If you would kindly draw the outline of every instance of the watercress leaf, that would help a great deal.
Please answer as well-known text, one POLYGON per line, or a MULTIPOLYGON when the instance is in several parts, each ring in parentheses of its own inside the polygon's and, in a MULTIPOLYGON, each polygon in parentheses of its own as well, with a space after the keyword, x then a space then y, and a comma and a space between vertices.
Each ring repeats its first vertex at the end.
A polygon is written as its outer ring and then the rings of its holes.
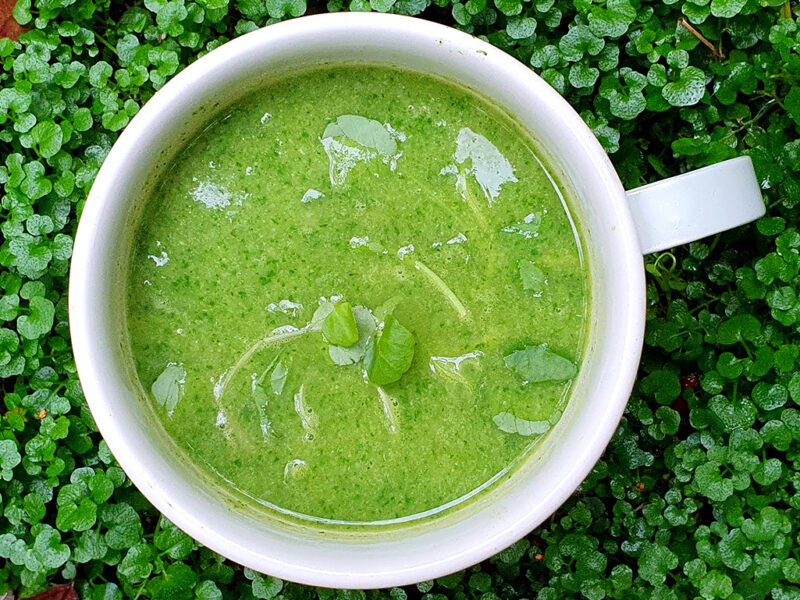
POLYGON ((747 314, 743 314, 732 317, 720 324, 717 333, 717 340, 720 344, 731 345, 743 341, 751 341, 761 334, 761 324, 753 315, 747 314))
POLYGON ((625 33, 635 18, 637 13, 635 8, 626 0, 608 0, 606 9, 597 6, 593 6, 589 18, 589 26, 592 32, 599 36, 608 37, 618 37, 625 33))
POLYGON ((693 105, 700 101, 705 93, 705 74, 698 68, 693 66, 689 66, 681 70, 679 80, 667 83, 662 89, 662 94, 669 104, 673 106, 688 106, 693 105))
POLYGON ((396 0, 370 0, 370 7, 377 12, 389 12, 394 5, 396 0))
POLYGON ((52 329, 55 312, 55 308, 52 302, 46 298, 37 296, 30 299, 29 304, 29 310, 28 314, 19 316, 17 320, 17 330, 21 337, 32 340, 37 339, 47 334, 52 329))
POLYGON ((12 477, 14 468, 21 463, 21 456, 19 453, 16 442, 12 439, 0 440, 0 478, 6 481, 10 481, 12 477))
POLYGON ((60 149, 64 140, 62 129, 52 121, 44 121, 36 124, 30 132, 34 147, 38 154, 44 158, 50 158, 56 154, 60 149))
POLYGON ((111 65, 106 62, 101 60, 92 65, 92 66, 89 70, 89 81, 92 86, 96 88, 104 87, 113 72, 111 65))
POLYGON ((170 416, 181 399, 182 399, 185 392, 186 372, 182 366, 174 363, 169 363, 151 386, 151 391, 158 404, 165 407, 170 416))
POLYGON ((104 504, 98 511, 98 516, 101 521, 108 529, 105 535, 105 541, 109 548, 117 550, 125 549, 137 543, 141 539, 143 531, 140 518, 136 511, 128 503, 119 503, 117 504, 104 504))
POLYGON ((642 379, 640 385, 642 392, 649 395, 652 394, 659 404, 670 404, 680 395, 681 389, 679 378, 674 372, 661 370, 657 370, 642 379))
POLYGON ((432 373, 444 380, 464 385, 472 391, 475 386, 475 380, 479 377, 481 368, 481 359, 485 353, 479 350, 475 350, 455 357, 437 356, 431 356, 429 362, 429 366, 432 373))
POLYGON ((517 223, 505 227, 501 230, 506 233, 515 233, 527 239, 537 237, 539 228, 541 227, 543 214, 541 213, 530 213, 517 223))
POLYGON ((509 18, 506 28, 506 32, 512 39, 519 40, 529 38, 534 35, 537 25, 537 21, 531 17, 509 18))
POLYGON ((286 15, 295 17, 303 14, 306 10, 306 0, 266 0, 266 4, 270 17, 278 19, 286 15))
POLYGON ((288 367, 281 360, 274 368, 270 377, 270 384, 274 394, 279 397, 282 393, 288 376, 288 367))
POLYGON ((69 502, 59 506, 56 520, 56 524, 59 529, 63 531, 85 531, 93 527, 96 521, 97 508, 97 504, 87 497, 83 497, 74 502, 69 502))
POLYGON ((544 434, 549 430, 551 425, 548 421, 531 421, 519 418, 508 412, 502 412, 493 417, 494 422, 500 430, 507 433, 516 434, 523 436, 528 436, 544 434))
POLYGON ((312 318, 308 326, 310 331, 322 331, 324 321, 333 310, 334 303, 326 299, 321 299, 318 307, 312 316, 312 318))
POLYGON ((142 543, 133 546, 128 550, 117 568, 119 574, 129 581, 135 583, 147 579, 150 575, 153 568, 152 563, 153 553, 152 546, 148 544, 142 543))
POLYGON ((194 596, 193 589, 197 580, 197 576, 194 572, 188 565, 181 563, 173 563, 168 566, 162 574, 150 580, 146 587, 149 597, 155 600, 192 600, 194 596))
POLYGON ((398 322, 394 316, 390 315, 385 318, 383 330, 368 345, 365 358, 365 364, 369 380, 376 385, 383 386, 399 380, 406 371, 410 368, 414 354, 415 340, 413 334, 398 322))
POLYGON ((746 0, 711 0, 711 14, 716 17, 730 18, 736 16, 744 7, 746 3, 746 0))
POLYGON ((280 594, 283 588, 283 581, 274 577, 258 573, 249 569, 245 568, 244 573, 245 577, 253 582, 251 589, 254 597, 260 600, 271 600, 280 594))
POLYGON ((550 381, 563 381, 573 378, 577 372, 577 367, 573 362, 559 355, 548 350, 546 343, 536 346, 527 346, 520 350, 510 353, 504 357, 505 366, 523 379, 523 383, 532 383, 550 381))
POLYGON ((186 558, 194 548, 194 543, 191 538, 162 516, 160 520, 160 529, 153 539, 156 548, 162 553, 175 560, 181 560, 186 558))
POLYGON ((358 330, 358 341, 349 347, 334 345, 329 345, 329 354, 333 362, 338 365, 345 365, 357 363, 364 357, 369 340, 376 328, 377 322, 371 311, 367 308, 362 306, 355 306, 353 312, 358 330))
POLYGON ((533 261, 524 260, 519 263, 519 273, 522 284, 525 290, 533 291, 535 295, 539 295, 543 292, 546 280, 544 273, 533 261))
POLYGON ((108 552, 108 548, 101 534, 96 530, 91 529, 82 533, 73 549, 72 560, 78 563, 86 563, 95 560, 102 560, 108 552))
POLYGON ((213 581, 207 580, 203 580, 195 587, 195 600, 222 600, 223 596, 221 591, 213 581))
POLYGON ((698 491, 703 495, 716 502, 721 502, 725 500, 734 493, 734 488, 732 480, 724 477, 720 471, 721 465, 714 461, 710 461, 701 465, 696 469, 694 481, 698 491))
POLYGON ((352 306, 349 302, 339 302, 334 305, 332 312, 327 316, 323 322, 322 329, 323 336, 326 342, 330 344, 346 347, 351 346, 357 342, 359 338, 359 333, 352 306))
POLYGON ((50 568, 57 568, 62 566, 69 558, 71 554, 70 547, 61 542, 61 535, 58 531, 47 525, 45 525, 43 529, 36 535, 32 550, 34 555, 43 566, 50 568))
MULTIPOLYGON (((378 121, 357 115, 340 115, 336 122, 342 134, 359 144, 368 148, 377 150, 381 154, 385 156, 393 156, 397 151, 397 143, 384 126, 378 121)), ((329 130, 325 131, 326 137, 330 137, 329 130)))
POLYGON ((640 577, 653 585, 658 585, 663 584, 666 579, 667 574, 678 567, 678 557, 668 548, 662 545, 648 543, 638 558, 639 574, 640 577))
POLYGON ((389 314, 390 316, 396 308, 402 301, 402 296, 398 295, 395 295, 386 300, 386 301, 375 309, 374 316, 378 322, 383 322, 389 314))

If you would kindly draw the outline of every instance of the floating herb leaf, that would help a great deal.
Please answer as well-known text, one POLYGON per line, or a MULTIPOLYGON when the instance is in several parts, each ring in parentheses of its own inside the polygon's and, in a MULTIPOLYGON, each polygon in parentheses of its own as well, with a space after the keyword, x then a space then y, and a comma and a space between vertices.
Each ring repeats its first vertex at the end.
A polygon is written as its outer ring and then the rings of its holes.
POLYGON ((496 146, 483 136, 474 132, 468 128, 462 128, 459 132, 456 142, 456 149, 453 158, 457 164, 464 164, 468 161, 471 166, 467 169, 467 173, 472 174, 481 188, 490 206, 495 199, 499 196, 501 188, 504 184, 518 181, 514 174, 514 169, 510 163, 503 155, 496 146))
POLYGON ((370 337, 376 329, 376 320, 371 311, 367 308, 363 306, 357 306, 353 308, 353 312, 358 330, 358 341, 349 347, 334 345, 329 345, 329 354, 333 362, 338 365, 347 365, 357 363, 364 357, 370 337))
POLYGON ((526 239, 530 239, 537 236, 540 227, 542 222, 542 213, 530 213, 521 221, 503 228, 502 232, 509 233, 516 233, 522 236, 526 239))
POLYGON ((351 304, 348 302, 339 302, 333 306, 333 310, 327 316, 324 320, 322 326, 322 331, 325 341, 331 344, 346 347, 351 346, 357 342, 359 338, 359 333, 351 304))
POLYGON ((295 479, 307 476, 310 470, 306 462, 301 459, 295 459, 286 463, 284 470, 284 475, 283 480, 286 485, 295 479))
POLYGON ((524 260, 519 263, 519 274, 524 290, 533 291, 535 295, 540 295, 543 291, 545 283, 545 275, 532 261, 524 260))
POLYGON ((260 376, 253 375, 251 387, 251 394, 257 409, 259 416, 260 427, 263 437, 267 440, 274 432, 272 422, 267 412, 267 409, 269 405, 270 397, 264 388, 264 380, 271 371, 273 379, 280 355, 279 351, 274 357, 260 376))
POLYGON ((413 334, 399 323, 392 315, 386 317, 383 330, 377 338, 372 340, 367 349, 365 360, 368 379, 373 383, 380 386, 395 382, 410 368, 414 353, 415 340, 413 334))
POLYGON ((507 412, 502 412, 492 418, 494 422, 500 430, 507 433, 516 434, 523 436, 529 436, 546 433, 549 429, 551 425, 548 421, 530 421, 516 417, 512 414, 507 412))
POLYGON ((158 377, 151 386, 151 391, 157 402, 161 405, 165 407, 170 416, 184 395, 185 387, 186 372, 183 367, 174 363, 170 363, 158 377))
POLYGON ((481 351, 477 350, 456 357, 436 356, 431 356, 429 362, 429 366, 432 372, 443 379, 464 385, 471 389, 475 388, 472 379, 467 375, 473 375, 480 367, 479 359, 485 354, 481 351), (465 362, 469 365, 475 365, 472 369, 466 369, 462 368, 465 362))
POLYGON ((304 384, 301 384, 300 388, 294 396, 294 408, 301 421, 302 426, 306 434, 305 437, 306 440, 311 440, 318 425, 318 418, 311 408, 307 407, 305 403, 305 393, 304 384))
POLYGON ((272 372, 270 379, 270 383, 273 391, 276 396, 280 396, 284 388, 288 375, 288 369, 282 361, 277 364, 272 372))
POLYGON ((379 323, 385 321, 388 316, 392 314, 395 309, 400 303, 403 297, 399 295, 395 295, 386 300, 384 303, 377 307, 374 314, 379 323))
POLYGON ((397 144, 385 127, 378 121, 357 115, 342 115, 337 118, 336 124, 330 123, 324 132, 323 138, 344 136, 365 147, 376 150, 384 156, 393 156, 397 151, 397 144))
POLYGON ((349 240, 349 246, 354 249, 362 248, 377 255, 384 255, 388 253, 379 242, 370 239, 368 235, 362 237, 354 236, 349 240))
POLYGON ((333 311, 334 303, 322 297, 319 302, 319 306, 314 313, 311 320, 307 326, 308 331, 322 331, 323 323, 329 314, 333 311))
POLYGON ((390 433, 396 433, 398 429, 398 420, 394 408, 396 401, 389 397, 387 393, 379 386, 376 386, 383 411, 384 417, 384 422, 387 429, 390 433))
POLYGON ((523 379, 525 383, 530 383, 550 381, 563 381, 573 378, 577 372, 577 368, 574 363, 563 357, 548 350, 546 344, 536 346, 527 346, 504 357, 505 365, 523 379))

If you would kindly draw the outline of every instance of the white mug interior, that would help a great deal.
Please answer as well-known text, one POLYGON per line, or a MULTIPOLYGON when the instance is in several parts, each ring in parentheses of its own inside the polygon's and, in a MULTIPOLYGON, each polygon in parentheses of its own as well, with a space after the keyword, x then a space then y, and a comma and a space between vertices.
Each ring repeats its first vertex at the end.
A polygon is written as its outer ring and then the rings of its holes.
POLYGON ((642 256, 621 183, 604 151, 574 110, 545 82, 524 65, 490 45, 457 30, 421 20, 391 15, 349 13, 306 17, 278 24, 243 36, 210 53, 180 73, 147 103, 119 138, 97 176, 81 217, 72 259, 69 304, 73 348, 81 383, 96 423, 121 466, 146 497, 173 522, 204 545, 245 566, 289 580, 328 587, 371 588, 405 584, 434 578, 472 565, 507 547, 545 520, 572 493, 595 464, 617 427, 638 368, 643 336, 645 301, 642 256), (510 478, 465 506, 434 520, 394 531, 366 530, 345 534, 333 534, 277 522, 213 485, 185 459, 154 418, 128 359, 123 296, 132 231, 155 176, 212 115, 268 80, 325 63, 387 65, 442 77, 466 86, 504 110, 538 141, 543 157, 569 191, 591 272, 591 310, 587 351, 565 413, 534 454, 510 478))

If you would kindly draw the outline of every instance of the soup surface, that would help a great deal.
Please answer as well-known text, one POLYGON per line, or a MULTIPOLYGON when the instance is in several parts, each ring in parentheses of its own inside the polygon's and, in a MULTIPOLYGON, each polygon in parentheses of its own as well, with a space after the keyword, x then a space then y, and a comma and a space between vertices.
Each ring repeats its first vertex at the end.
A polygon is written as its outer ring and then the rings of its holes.
POLYGON ((218 481, 272 509, 302 519, 353 523, 400 522, 438 512, 468 499, 507 473, 558 420, 580 363, 587 324, 588 288, 587 269, 566 203, 529 137, 502 113, 471 92, 430 77, 379 67, 334 67, 279 80, 245 97, 216 118, 175 158, 148 200, 135 236, 128 278, 126 314, 133 360, 142 386, 168 434, 196 465, 218 481))

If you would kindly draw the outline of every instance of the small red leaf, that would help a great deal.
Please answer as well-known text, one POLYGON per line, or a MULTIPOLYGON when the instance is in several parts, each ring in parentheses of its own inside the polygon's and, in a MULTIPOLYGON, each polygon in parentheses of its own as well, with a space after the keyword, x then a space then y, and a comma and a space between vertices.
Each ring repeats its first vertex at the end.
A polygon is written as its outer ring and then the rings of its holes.
POLYGON ((693 373, 686 376, 680 378, 680 382, 682 390, 689 389, 694 389, 700 386, 700 379, 693 373))
MULTIPOLYGON (((72 583, 68 584, 58 585, 36 595, 22 600, 80 600, 80 599, 75 590, 72 583)), ((0 0, 1 2, 5 0, 0 0)))
POLYGON ((0 0, 0 38, 9 38, 16 41, 22 33, 26 32, 27 28, 23 27, 17 23, 12 14, 14 8, 17 0, 0 0))

